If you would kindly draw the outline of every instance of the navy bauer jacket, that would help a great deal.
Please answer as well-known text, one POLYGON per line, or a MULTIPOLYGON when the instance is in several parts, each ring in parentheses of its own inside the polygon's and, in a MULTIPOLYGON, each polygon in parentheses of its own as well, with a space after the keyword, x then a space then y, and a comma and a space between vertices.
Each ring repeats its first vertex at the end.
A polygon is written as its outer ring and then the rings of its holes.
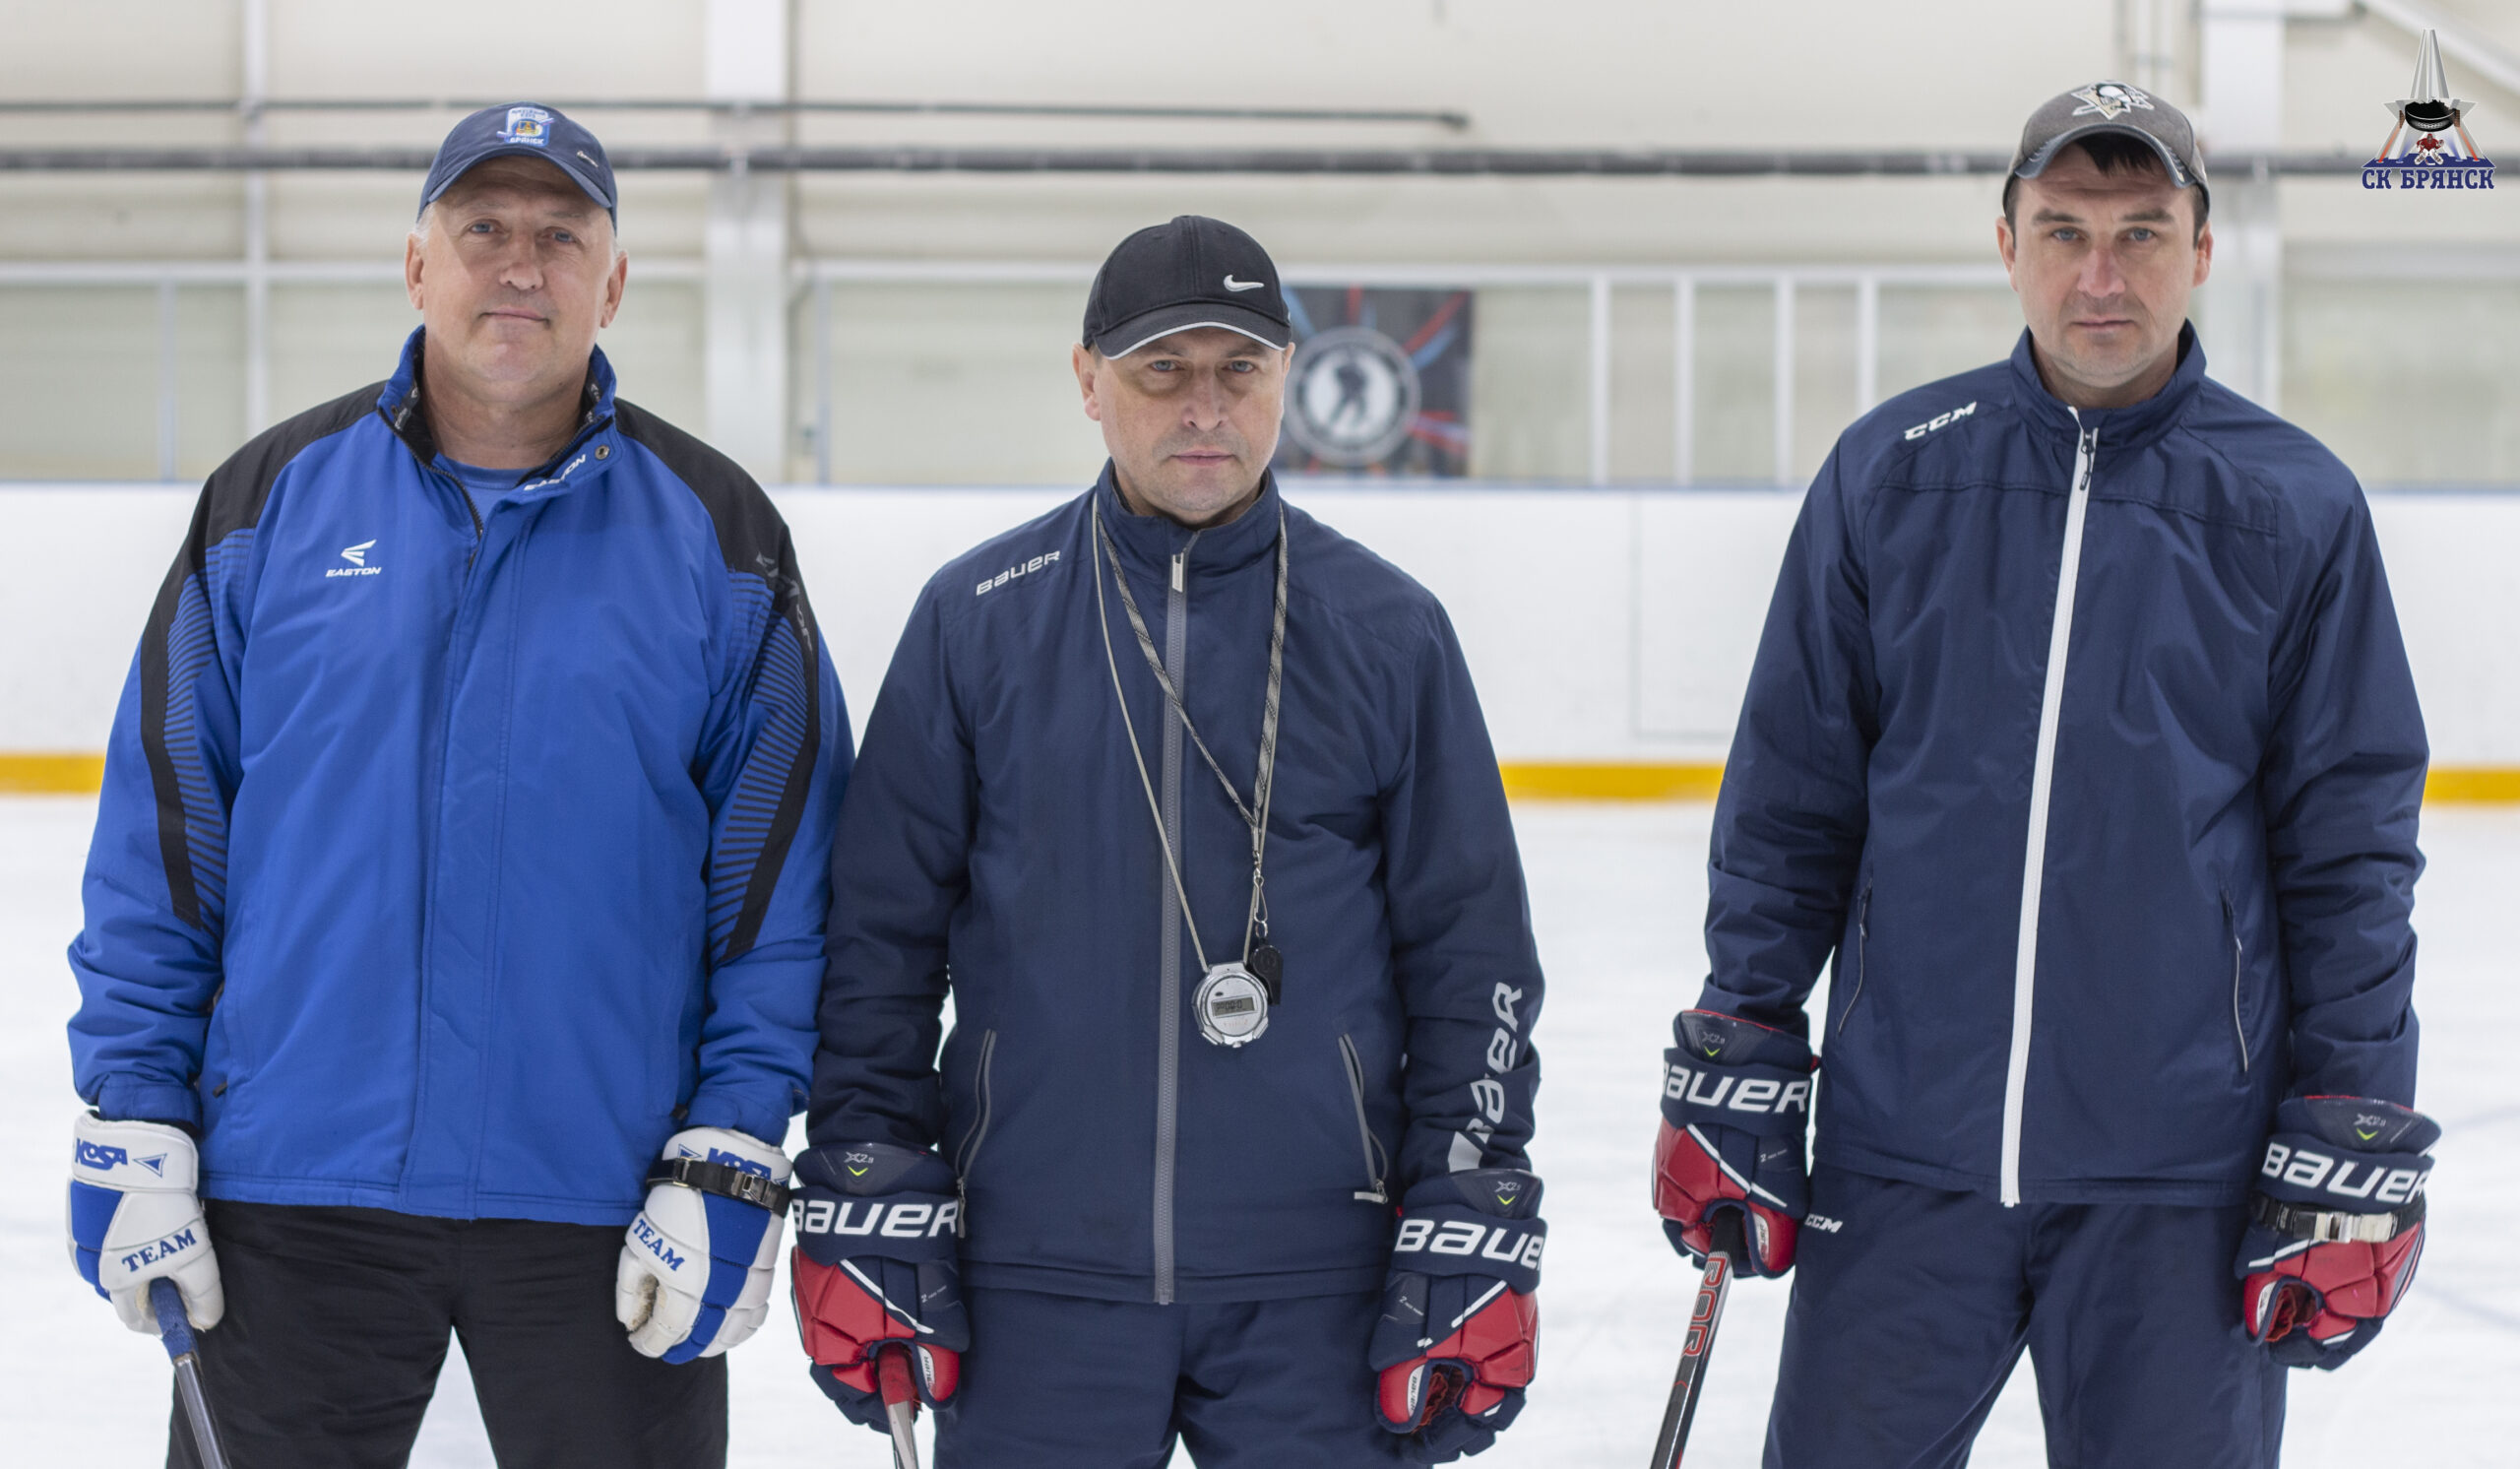
POLYGON ((2309 436, 2204 378, 2204 354, 2185 328, 2175 376, 2144 404, 2078 415, 2043 389, 2024 337, 2009 360, 1901 395, 1849 428, 1813 483, 1787 552, 1724 782, 1712 851, 1707 1007, 1802 1030, 1802 1000, 1835 951, 1814 1155, 1847 1169, 2015 1201, 2222 1204, 2243 1199, 2278 1100, 2290 1094, 2350 1094, 2413 1103, 2417 1048, 2410 923, 2426 741, 2365 502, 2352 475, 2309 436))
MULTIPOLYGON (((1253 1301, 1376 1288, 1388 1259, 1393 1204, 1416 1179, 1448 1170, 1524 1165, 1538 1066, 1528 1041, 1543 990, 1501 780, 1466 667, 1444 611, 1421 586, 1298 509, 1285 508, 1292 569, 1280 740, 1265 871, 1271 933, 1285 960, 1283 996, 1263 1037, 1236 1051, 1204 1041, 1189 1006, 1200 973, 1172 896, 1097 623, 1090 504, 1098 498, 1151 633, 1208 744, 1247 800, 1259 742, 1282 498, 1273 483, 1231 524, 1196 533, 1122 509, 1107 470, 1094 490, 946 565, 919 597, 870 717, 834 850, 834 911, 809 1129, 814 1142, 937 1146, 960 1173, 968 1204, 964 1266, 973 1282, 1116 1301, 1253 1301), (957 1022, 939 1062, 940 1010, 950 984, 957 1022)), ((1251 876, 1247 828, 1173 718, 1106 582, 1111 652, 1210 958, 1238 957, 1251 876)))
POLYGON ((78 1092, 106 1116, 199 1124, 206 1195, 253 1202, 372 1206, 412 1214, 625 1225, 640 1206, 646 1166, 680 1126, 724 1125, 776 1142, 804 1098, 825 919, 828 841, 850 759, 847 718, 779 516, 748 476, 701 443, 614 397, 610 368, 594 355, 581 430, 545 471, 477 518, 460 484, 437 468, 416 398, 417 332, 395 378, 301 415, 257 437, 211 477, 149 622, 115 721, 85 887, 87 926, 70 952, 84 1000, 70 1030, 78 1092))

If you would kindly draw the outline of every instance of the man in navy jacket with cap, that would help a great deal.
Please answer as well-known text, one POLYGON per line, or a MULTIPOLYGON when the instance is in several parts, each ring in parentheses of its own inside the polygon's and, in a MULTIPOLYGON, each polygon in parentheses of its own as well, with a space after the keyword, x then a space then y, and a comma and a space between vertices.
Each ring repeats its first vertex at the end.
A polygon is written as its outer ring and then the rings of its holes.
MULTIPOLYGON (((212 476, 145 632, 112 734, 74 964, 83 1000, 70 1032, 80 1096, 68 1214, 74 1262, 134 1329, 155 1330, 152 1285, 171 1279, 200 1337, 200 1365, 228 1453, 252 1467, 403 1463, 454 1333, 461 1336, 491 1440, 503 1463, 691 1466, 724 1462, 727 1350, 766 1316, 785 1200, 784 1131, 805 1096, 833 821, 850 759, 847 720, 781 518, 740 468, 623 400, 595 339, 623 299, 613 178, 599 142, 557 110, 520 102, 464 118, 439 151, 407 250, 407 287, 421 319, 392 376, 261 434, 212 476)), ((171 1462, 196 1462, 190 1433, 177 1432, 171 1462)))
POLYGON ((2370 1340, 2414 1274, 2434 1125, 2415 1111, 2412 894, 2426 742, 2364 499, 2350 473, 2306 434, 2210 381, 2185 306, 2210 266, 2206 184, 2186 118, 2139 89, 2102 82, 2055 98, 2031 117, 2006 189, 1997 241, 2028 323, 2011 360, 1902 394, 1849 428, 1812 486, 1787 552, 1717 807, 1707 931, 1714 972, 1669 1053, 1655 1195, 1675 1244, 1702 1257, 1721 1231, 1746 1230, 1742 1269, 1796 1277, 1767 1456, 1770 1466, 1958 1465, 2024 1347, 2034 1360, 2054 1464, 2273 1464, 2280 1445, 2286 1366, 2336 1367, 2370 1340), (1815 1046, 1822 1050, 1814 1167, 1805 1184, 1802 1146, 1815 1046), (1802 1002, 1833 954, 1829 1003, 1815 1030, 1802 1002))
POLYGON ((797 1169, 795 1299, 815 1377, 853 1420, 884 1426, 887 1358, 942 1412, 940 1463, 1102 1468, 1163 1463, 1179 1440, 1202 1467, 1439 1461, 1484 1447, 1517 1411, 1530 1376, 1543 1229, 1529 1161, 1541 982, 1502 785, 1467 670, 1443 608, 1413 580, 1285 501, 1271 476, 1292 338, 1276 268, 1246 233, 1188 216, 1124 240, 1097 277, 1073 364, 1111 460, 1085 495, 945 566, 919 597, 870 719, 834 851, 834 910, 807 1153, 797 1169), (939 1055, 940 1008, 951 990, 957 1024, 939 1055))

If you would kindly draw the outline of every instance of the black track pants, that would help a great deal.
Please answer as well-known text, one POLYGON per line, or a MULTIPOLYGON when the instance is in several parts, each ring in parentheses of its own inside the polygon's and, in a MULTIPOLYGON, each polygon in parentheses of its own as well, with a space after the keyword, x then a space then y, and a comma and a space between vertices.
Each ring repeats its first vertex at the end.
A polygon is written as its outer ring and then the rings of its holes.
MULTIPOLYGON (((502 1469, 594 1465, 683 1469, 725 1464, 728 1381, 723 1357, 669 1367, 633 1352, 612 1312, 620 1229, 509 1220, 455 1221, 359 1208, 204 1202, 226 1297, 222 1323, 200 1337, 203 1378, 228 1456, 239 1469, 398 1469, 406 1463, 453 1333, 460 1337, 491 1442, 502 1469)), ((167 1454, 170 1469, 198 1469, 179 1402, 167 1454)))

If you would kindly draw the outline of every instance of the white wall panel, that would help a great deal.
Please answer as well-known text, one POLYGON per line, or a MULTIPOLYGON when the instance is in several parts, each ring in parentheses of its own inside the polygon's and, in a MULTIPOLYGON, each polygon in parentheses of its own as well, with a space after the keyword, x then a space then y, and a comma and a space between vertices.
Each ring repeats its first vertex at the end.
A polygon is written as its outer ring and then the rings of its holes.
MULTIPOLYGON (((1298 486, 1296 501, 1418 578, 1445 602, 1465 646, 1500 754, 1514 760, 1716 760, 1723 756, 1797 496, 1760 491, 1633 493, 1491 488, 1453 492, 1298 486)), ((191 513, 188 488, 0 486, 0 511, 10 528, 0 553, 0 751, 100 749, 148 607, 191 513)), ((2520 495, 2379 494, 2373 504, 2439 765, 2520 765, 2520 495)), ((856 722, 861 726, 914 598, 934 568, 960 551, 1059 503, 1067 489, 789 489, 777 490, 856 722)))

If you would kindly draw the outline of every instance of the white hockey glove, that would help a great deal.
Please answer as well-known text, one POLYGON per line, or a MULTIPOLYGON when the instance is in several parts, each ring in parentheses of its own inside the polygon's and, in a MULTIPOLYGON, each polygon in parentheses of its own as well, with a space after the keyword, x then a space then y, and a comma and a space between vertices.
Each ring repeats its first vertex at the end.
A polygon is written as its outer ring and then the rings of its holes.
POLYGON ((159 1330, 148 1291, 151 1280, 169 1277, 179 1289, 191 1326, 207 1331, 224 1315, 220 1271, 196 1193, 199 1166, 194 1141, 177 1126, 146 1121, 108 1121, 84 1113, 74 1122, 75 1147, 66 1213, 70 1254, 79 1273, 112 1304, 126 1326, 154 1336, 159 1330))
POLYGON ((629 1228, 617 1273, 616 1314, 636 1351, 671 1364, 722 1354, 754 1333, 767 1314, 788 1192, 789 1162, 780 1150, 742 1133, 719 1128, 692 1128, 673 1135, 651 1174, 646 1207, 629 1228))

